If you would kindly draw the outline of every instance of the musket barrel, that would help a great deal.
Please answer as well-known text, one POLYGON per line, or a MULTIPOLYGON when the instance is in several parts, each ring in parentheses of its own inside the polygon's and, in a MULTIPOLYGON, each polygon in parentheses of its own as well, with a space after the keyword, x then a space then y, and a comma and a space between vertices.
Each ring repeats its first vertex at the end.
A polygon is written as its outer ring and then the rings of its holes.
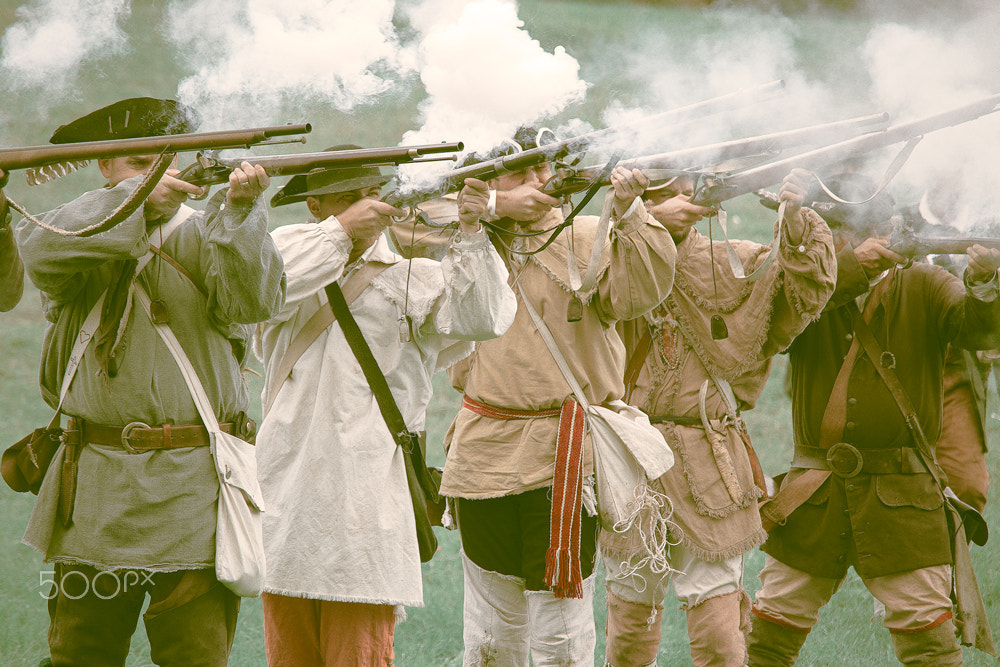
MULTIPOLYGON (((697 171, 729 159, 751 157, 764 153, 776 153, 791 147, 853 137, 860 133, 884 130, 888 122, 888 114, 876 114, 762 135, 623 160, 617 164, 627 169, 654 170, 680 170, 697 171)), ((576 170, 572 181, 578 185, 593 179, 603 170, 603 164, 576 170)), ((559 195, 567 191, 573 191, 573 185, 568 190, 558 174, 543 191, 549 194, 559 195)), ((603 185, 611 184, 608 179, 603 185)))
POLYGON ((507 173, 519 171, 542 163, 561 159, 570 154, 586 150, 601 140, 630 131, 634 126, 655 122, 659 124, 678 123, 758 102, 772 97, 784 88, 784 81, 778 80, 686 106, 662 112, 633 123, 609 127, 509 155, 503 156, 451 171, 439 178, 433 185, 416 187, 404 193, 398 190, 388 194, 383 200, 397 207, 413 206, 421 202, 461 189, 465 179, 471 177, 486 181, 507 173))
POLYGON ((85 142, 0 149, 0 169, 7 171, 29 168, 64 162, 136 155, 158 154, 162 152, 175 153, 195 150, 248 147, 274 137, 308 133, 312 131, 311 124, 305 123, 211 132, 182 134, 133 139, 121 139, 93 142, 85 142))
POLYGON ((330 169, 360 166, 395 165, 407 163, 454 159, 454 156, 440 157, 433 156, 461 151, 464 146, 461 142, 377 148, 353 149, 296 154, 226 158, 199 155, 199 159, 176 176, 190 183, 201 186, 223 183, 228 179, 231 171, 247 161, 263 167, 272 176, 302 174, 315 169, 330 169))
POLYGON ((960 107, 890 127, 883 131, 867 134, 740 172, 728 177, 721 178, 719 183, 705 187, 694 197, 693 202, 702 205, 713 206, 728 198, 762 189, 778 182, 794 168, 816 169, 825 165, 948 127, 964 123, 996 111, 1000 100, 1000 93, 960 107))
POLYGON ((659 122, 666 120, 677 123, 689 120, 699 120, 709 115, 735 109, 774 98, 784 91, 785 85, 784 80, 776 80, 761 85, 739 90, 717 97, 670 110, 636 122, 635 124, 643 124, 654 121, 659 122))
POLYGON ((965 254, 972 245, 978 245, 991 249, 1000 249, 1000 238, 980 237, 957 238, 951 237, 922 237, 918 235, 904 235, 901 239, 890 244, 889 249, 906 257, 919 257, 931 254, 965 254))
POLYGON ((316 168, 342 168, 363 165, 396 164, 411 162, 424 156, 457 152, 463 149, 463 142, 446 143, 386 148, 354 149, 271 156, 255 156, 251 158, 233 158, 219 159, 218 162, 231 168, 237 168, 243 161, 248 160, 265 168, 269 175, 279 175, 296 174, 316 168))
POLYGON ((741 139, 624 160, 618 164, 627 168, 685 169, 695 167, 706 167, 709 163, 769 150, 778 150, 810 143, 833 140, 843 140, 845 136, 856 136, 860 132, 877 132, 885 129, 888 121, 888 114, 874 114, 861 117, 741 139))

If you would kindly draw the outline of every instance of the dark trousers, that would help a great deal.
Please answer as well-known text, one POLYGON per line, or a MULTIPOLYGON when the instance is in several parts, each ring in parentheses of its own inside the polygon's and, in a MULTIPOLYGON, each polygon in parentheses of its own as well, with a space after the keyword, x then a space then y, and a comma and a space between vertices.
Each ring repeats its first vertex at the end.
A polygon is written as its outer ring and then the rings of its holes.
POLYGON ((240 598, 216 580, 214 570, 190 570, 166 573, 154 573, 139 570, 101 571, 89 566, 57 564, 48 604, 50 620, 48 639, 53 667, 119 667, 124 664, 146 595, 150 595, 150 602, 143 619, 150 645, 152 662, 162 667, 225 667, 233 643, 240 598))
MULTIPOLYGON (((543 581, 545 570, 545 555, 549 546, 551 505, 551 489, 547 487, 518 494, 497 498, 474 500, 457 498, 457 519, 463 549, 470 560, 482 569, 525 579, 527 591, 549 590, 543 581)), ((581 542, 580 555, 582 576, 585 580, 593 573, 597 548, 597 517, 588 516, 584 510, 581 522, 581 542)))

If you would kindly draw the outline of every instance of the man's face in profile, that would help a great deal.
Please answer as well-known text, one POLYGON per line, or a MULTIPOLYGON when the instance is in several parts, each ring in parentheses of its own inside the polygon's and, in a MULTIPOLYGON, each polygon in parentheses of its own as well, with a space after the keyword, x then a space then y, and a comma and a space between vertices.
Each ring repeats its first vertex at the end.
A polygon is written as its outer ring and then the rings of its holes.
POLYGON ((551 164, 546 162, 521 170, 504 174, 491 181, 491 184, 496 190, 505 191, 511 190, 522 185, 529 185, 539 190, 551 177, 551 164))

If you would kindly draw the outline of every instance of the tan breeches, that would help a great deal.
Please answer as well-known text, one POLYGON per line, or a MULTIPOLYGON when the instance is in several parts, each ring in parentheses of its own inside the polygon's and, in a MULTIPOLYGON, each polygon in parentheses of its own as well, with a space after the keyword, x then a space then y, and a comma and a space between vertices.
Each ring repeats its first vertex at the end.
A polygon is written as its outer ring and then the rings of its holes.
MULTIPOLYGON (((932 628, 951 617, 952 603, 949 596, 951 573, 950 565, 939 565, 886 576, 861 579, 868 591, 886 607, 884 626, 894 633, 911 633, 932 628)), ((819 611, 839 589, 846 578, 832 579, 812 576, 766 555, 764 568, 760 572, 761 588, 756 595, 753 611, 759 617, 798 632, 807 632, 817 623, 819 611)))

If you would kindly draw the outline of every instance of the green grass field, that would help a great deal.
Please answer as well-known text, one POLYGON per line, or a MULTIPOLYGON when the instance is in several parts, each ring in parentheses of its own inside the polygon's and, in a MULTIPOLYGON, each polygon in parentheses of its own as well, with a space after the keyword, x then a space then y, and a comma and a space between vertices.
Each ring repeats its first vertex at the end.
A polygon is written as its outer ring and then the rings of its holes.
MULTIPOLYGON (((580 77, 592 84, 584 104, 565 111, 561 120, 578 117, 600 127, 601 113, 613 100, 634 107, 652 101, 647 78, 673 65, 639 53, 638 46, 663 41, 662 58, 685 57, 673 107, 710 97, 696 84, 721 74, 709 59, 725 53, 733 70, 762 45, 738 38, 760 26, 784 26, 795 55, 752 83, 762 83, 787 65, 796 80, 825 78, 848 90, 865 90, 847 62, 830 68, 831 61, 858 48, 868 26, 848 16, 747 16, 666 6, 670 3, 572 2, 565 0, 521 1, 519 14, 531 36, 549 51, 561 44, 581 63, 580 77)), ((128 55, 129 67, 90 62, 82 68, 72 95, 54 101, 35 91, 6 97, 0 121, 0 146, 43 144, 55 126, 116 99, 137 95, 172 96, 185 72, 162 33, 144 28, 161 20, 165 2, 136 3, 124 29, 145 37, 128 55)), ((0 496, 0 667, 34 665, 47 654, 44 573, 50 568, 20 540, 34 497, 1 487, 0 496)), ((438 529, 441 551, 423 569, 426 607, 409 610, 409 618, 396 629, 396 664, 405 667, 460 665, 462 650, 462 575, 457 534, 438 529)), ((5 447, 51 418, 51 410, 41 402, 36 379, 44 325, 37 291, 29 286, 19 307, 0 316, 0 445, 5 447)), ((873 619, 871 597, 853 575, 826 610, 802 653, 799 665, 895 665, 887 632, 873 619)), ((395 145, 403 132, 417 126, 417 93, 360 106, 348 114, 317 105, 303 106, 288 122, 312 121, 317 128, 309 140, 310 150, 349 141, 365 146, 395 145)), ((765 394, 746 419, 766 471, 773 475, 786 469, 791 453, 789 404, 780 391, 786 361, 779 357, 765 394)), ((43 211, 101 184, 94 167, 43 188, 29 190, 16 174, 6 192, 35 211, 43 211)), ((238 667, 265 666, 260 600, 247 598, 243 604, 231 664, 238 667)), ((972 550, 989 614, 996 622, 1000 616, 1000 556, 996 538, 985 547, 972 550)), ((457 397, 440 375, 428 422, 431 463, 442 463, 441 437, 457 408, 457 397)), ((684 614, 667 599, 659 665, 689 665, 684 614)), ((752 200, 740 199, 729 207, 743 222, 731 225, 732 236, 767 241, 773 220, 752 200)), ((149 651, 140 622, 128 664, 133 667, 149 665, 149 651)), ((992 478, 1000 480, 999 423, 991 418, 989 437, 994 450, 988 457, 992 478)), ((594 606, 598 625, 597 665, 603 664, 604 598, 601 586, 594 606)), ((754 592, 763 557, 755 551, 747 557, 746 587, 754 592)), ((15 21, 16 2, 0 2, 0 30, 15 21)), ((988 665, 995 661, 967 648, 966 665, 988 665)), ((300 211, 278 210, 273 224, 295 221, 300 211)), ((987 507, 986 520, 997 526, 1000 510, 995 502, 987 507)), ((990 410, 997 410, 997 397, 992 391, 990 410)), ((259 400, 251 413, 260 416, 259 400)))

